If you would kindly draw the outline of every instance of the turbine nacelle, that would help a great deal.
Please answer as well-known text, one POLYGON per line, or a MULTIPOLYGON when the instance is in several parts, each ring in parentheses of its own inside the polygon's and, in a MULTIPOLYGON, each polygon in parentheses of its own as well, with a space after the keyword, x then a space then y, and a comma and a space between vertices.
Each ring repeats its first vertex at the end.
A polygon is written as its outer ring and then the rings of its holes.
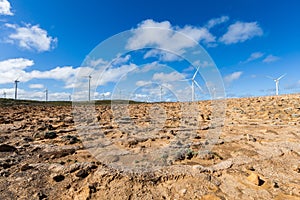
POLYGON ((286 76, 286 73, 277 78, 274 78, 270 76, 266 76, 267 78, 272 79, 275 83, 276 91, 276 95, 280 94, 279 93, 279 82, 282 78, 286 76))

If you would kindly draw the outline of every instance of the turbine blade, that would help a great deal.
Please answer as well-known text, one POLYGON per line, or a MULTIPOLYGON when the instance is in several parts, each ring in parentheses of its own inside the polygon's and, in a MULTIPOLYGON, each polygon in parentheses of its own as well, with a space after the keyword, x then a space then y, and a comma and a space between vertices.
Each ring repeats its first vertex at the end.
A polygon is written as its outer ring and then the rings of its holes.
POLYGON ((270 79, 274 80, 276 79, 270 76, 265 76, 270 79))
POLYGON ((194 80, 199 70, 199 67, 198 67, 195 73, 192 78, 192 80, 194 80))
POLYGON ((278 78, 276 79, 279 80, 286 76, 286 74, 284 74, 278 78))
POLYGON ((201 92, 205 93, 204 92, 202 88, 198 83, 196 80, 193 80, 196 85, 201 91, 201 92))

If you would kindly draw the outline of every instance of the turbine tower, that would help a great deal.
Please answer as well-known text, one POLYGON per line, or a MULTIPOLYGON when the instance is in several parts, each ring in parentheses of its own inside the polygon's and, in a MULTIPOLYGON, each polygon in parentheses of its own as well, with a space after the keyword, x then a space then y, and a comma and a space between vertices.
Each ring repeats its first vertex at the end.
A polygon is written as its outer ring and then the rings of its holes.
POLYGON ((277 79, 269 76, 266 76, 271 79, 275 82, 276 90, 276 96, 279 95, 279 82, 282 78, 286 76, 286 74, 284 74, 279 77, 277 79))
POLYGON ((86 76, 82 76, 88 78, 88 101, 92 100, 91 99, 91 90, 90 92, 91 86, 91 80, 92 76, 90 75, 86 76))
POLYGON ((163 90, 162 85, 160 85, 160 102, 162 102, 162 98, 163 90))
POLYGON ((17 98, 17 92, 18 84, 20 81, 19 82, 17 78, 14 82, 15 84, 15 101, 17 98))
POLYGON ((47 103, 48 99, 48 89, 46 87, 45 94, 45 100, 47 103))

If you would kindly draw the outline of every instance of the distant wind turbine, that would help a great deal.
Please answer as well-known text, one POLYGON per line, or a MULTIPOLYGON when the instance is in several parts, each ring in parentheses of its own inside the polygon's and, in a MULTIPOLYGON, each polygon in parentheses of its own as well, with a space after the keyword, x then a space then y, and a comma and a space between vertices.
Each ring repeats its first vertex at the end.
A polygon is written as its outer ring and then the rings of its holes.
POLYGON ((196 80, 195 79, 196 76, 199 70, 199 66, 191 79, 185 79, 181 81, 192 81, 192 103, 195 99, 195 84, 203 93, 203 90, 196 80))
POLYGON ((47 103, 48 99, 48 89, 46 87, 45 94, 45 100, 47 103))
POLYGON ((90 92, 91 86, 91 80, 92 76, 90 75, 86 76, 82 76, 88 78, 88 101, 92 100, 91 99, 91 90, 90 92))
POLYGON ((276 95, 280 94, 279 93, 279 83, 280 79, 281 79, 287 75, 285 74, 284 74, 279 77, 277 79, 269 76, 266 77, 271 79, 275 82, 276 88, 276 95))
POLYGON ((20 78, 17 79, 14 81, 15 85, 15 101, 17 99, 17 95, 18 83, 21 81, 17 80, 20 78))

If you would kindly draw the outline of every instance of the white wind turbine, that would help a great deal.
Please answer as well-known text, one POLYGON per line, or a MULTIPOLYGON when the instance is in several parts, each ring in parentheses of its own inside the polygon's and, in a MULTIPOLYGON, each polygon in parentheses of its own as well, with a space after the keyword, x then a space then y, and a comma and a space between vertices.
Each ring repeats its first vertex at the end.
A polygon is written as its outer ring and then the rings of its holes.
POLYGON ((18 83, 21 81, 17 80, 20 78, 18 78, 14 81, 15 85, 15 100, 17 99, 17 95, 18 83))
POLYGON ((203 91, 203 90, 196 80, 195 79, 196 76, 199 70, 199 66, 191 79, 185 79, 181 81, 192 81, 192 103, 195 99, 195 84, 201 91, 202 93, 203 91))
POLYGON ((280 79, 281 79, 287 75, 285 74, 284 74, 279 77, 277 79, 269 76, 266 77, 271 79, 275 82, 276 88, 276 95, 280 94, 279 93, 279 83, 280 79))
POLYGON ((86 76, 82 76, 82 77, 88 78, 88 101, 92 100, 91 99, 91 90, 90 92, 91 86, 91 80, 92 76, 90 75, 86 76))
POLYGON ((48 89, 46 88, 44 92, 45 92, 45 100, 47 103, 48 99, 48 89))

